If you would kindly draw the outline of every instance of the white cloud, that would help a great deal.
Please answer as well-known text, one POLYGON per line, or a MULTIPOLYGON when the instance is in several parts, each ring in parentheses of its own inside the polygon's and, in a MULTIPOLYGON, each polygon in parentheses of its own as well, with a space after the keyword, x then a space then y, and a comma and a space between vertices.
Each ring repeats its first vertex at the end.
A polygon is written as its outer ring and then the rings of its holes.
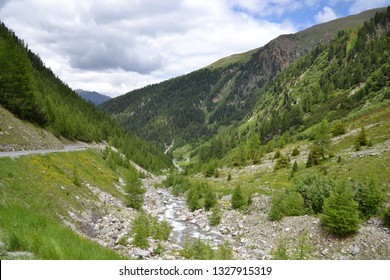
POLYGON ((317 23, 321 23, 329 21, 337 18, 337 17, 335 13, 332 9, 332 8, 325 6, 322 11, 318 12, 314 17, 314 18, 317 23))
POLYGON ((367 10, 380 7, 385 7, 389 5, 390 5, 390 4, 389 0, 356 0, 354 4, 351 6, 349 10, 351 14, 354 14, 367 10))
MULTIPOLYGON (((15 31, 17 35, 28 43, 30 48, 41 56, 45 63, 62 79, 72 87, 98 91, 112 95, 118 95, 139 87, 201 68, 225 56, 259 47, 281 34, 295 32, 294 27, 287 21, 280 23, 272 23, 234 10, 233 5, 240 5, 257 13, 282 13, 288 8, 295 7, 299 1, 287 0, 258 1, 240 0, 196 0, 166 0, 162 1, 148 0, 103 0, 99 1, 87 0, 46 1, 40 0, 14 0, 0 6, 0 17, 5 24, 15 31)), ((305 0, 310 4, 317 0, 305 0)))

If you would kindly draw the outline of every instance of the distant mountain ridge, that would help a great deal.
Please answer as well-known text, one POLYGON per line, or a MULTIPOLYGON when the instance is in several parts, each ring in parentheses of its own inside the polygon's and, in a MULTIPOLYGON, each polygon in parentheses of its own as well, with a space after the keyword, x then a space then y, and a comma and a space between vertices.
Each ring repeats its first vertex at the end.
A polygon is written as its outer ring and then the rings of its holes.
POLYGON ((318 46, 329 43, 341 31, 347 28, 356 28, 374 16, 377 12, 385 9, 375 9, 355 15, 314 26, 294 34, 281 35, 264 46, 254 50, 224 58, 200 70, 157 84, 144 87, 108 101, 101 105, 103 109, 113 115, 124 128, 135 133, 143 138, 156 140, 161 142, 170 143, 173 138, 187 142, 196 142, 209 139, 216 133, 221 126, 233 125, 244 119, 255 106, 262 88, 291 64, 318 46))
POLYGON ((95 91, 88 91, 81 89, 76 89, 75 92, 80 95, 83 99, 87 101, 91 101, 95 106, 97 106, 111 99, 111 97, 99 93, 95 91))

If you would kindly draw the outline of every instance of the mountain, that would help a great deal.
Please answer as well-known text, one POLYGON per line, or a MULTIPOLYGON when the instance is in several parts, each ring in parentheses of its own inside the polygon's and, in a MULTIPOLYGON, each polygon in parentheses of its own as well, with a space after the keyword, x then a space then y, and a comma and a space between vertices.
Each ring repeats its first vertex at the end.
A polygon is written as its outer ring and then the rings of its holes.
MULTIPOLYGON (((55 76, 53 72, 45 66, 42 60, 35 54, 10 30, 4 24, 0 22, 0 105, 12 113, 15 117, 45 129, 57 137, 63 137, 68 139, 89 142, 107 141, 118 148, 130 158, 141 166, 155 170, 161 169, 171 165, 170 158, 163 154, 165 148, 154 143, 148 143, 131 134, 127 133, 116 124, 107 114, 90 103, 85 101, 63 82, 55 76)), ((0 141, 6 141, 3 136, 0 141)))
MULTIPOLYGON (((204 163, 208 162, 214 159, 221 159, 229 165, 240 166, 261 162, 264 154, 283 147, 289 143, 295 143, 303 140, 323 143, 312 147, 321 158, 317 163, 326 158, 326 150, 329 134, 336 135, 343 135, 347 129, 348 124, 359 118, 369 119, 381 111, 387 112, 390 96, 389 86, 390 82, 390 7, 386 12, 378 13, 371 19, 358 28, 339 31, 336 37, 328 44, 315 47, 310 53, 300 58, 279 74, 274 80, 270 80, 258 93, 258 97, 252 109, 242 121, 228 129, 222 130, 208 142, 201 145, 193 155, 197 155, 199 160, 204 163)), ((383 127, 377 138, 385 141, 389 139, 388 128, 383 127)), ((383 117, 378 119, 377 124, 389 121, 385 112, 383 117)), ((375 125, 371 121, 368 125, 375 125)))
POLYGON ((111 99, 111 97, 104 95, 94 91, 87 91, 80 89, 76 89, 75 92, 80 95, 83 99, 87 101, 91 101, 95 106, 97 106, 111 99))
POLYGON ((235 55, 222 59, 207 67, 186 75, 130 92, 122 96, 110 100, 101 105, 101 108, 114 116, 121 126, 143 138, 156 140, 169 143, 175 138, 177 143, 194 143, 208 139, 217 133, 221 126, 234 125, 243 119, 254 107, 261 91, 265 84, 299 58, 309 53, 314 47, 329 43, 341 29, 352 28, 362 25, 364 21, 374 16, 378 9, 318 25, 297 33, 279 36, 263 47, 241 54, 235 55))

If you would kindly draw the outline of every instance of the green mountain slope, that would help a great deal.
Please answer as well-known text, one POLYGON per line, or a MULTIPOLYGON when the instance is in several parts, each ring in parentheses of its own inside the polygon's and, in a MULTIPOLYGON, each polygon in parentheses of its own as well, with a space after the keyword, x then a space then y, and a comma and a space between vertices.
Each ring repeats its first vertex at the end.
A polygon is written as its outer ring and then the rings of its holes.
MULTIPOLYGON (((163 147, 147 143, 138 138, 123 131, 116 124, 107 114, 84 100, 53 74, 51 70, 47 68, 39 57, 30 51, 19 38, 2 23, 0 23, 0 104, 20 119, 27 121, 46 129, 58 137, 89 142, 106 140, 118 147, 133 160, 142 166, 152 170, 157 170, 170 165, 170 159, 163 154, 163 147)), ((5 137, 0 137, 1 144, 7 144, 5 137)))
POLYGON ((227 131, 223 131, 209 142, 197 151, 202 163, 214 158, 221 158, 229 152, 233 164, 242 165, 259 161, 263 154, 292 142, 305 139, 314 140, 317 136, 320 123, 326 121, 328 132, 344 125, 349 120, 387 105, 390 97, 390 92, 388 87, 390 83, 390 47, 389 32, 390 13, 389 8, 387 12, 378 14, 360 28, 339 32, 337 36, 331 43, 317 47, 311 52, 294 63, 258 92, 259 98, 251 113, 237 127, 227 131), (237 150, 231 151, 235 147, 241 147, 237 150))
POLYGON ((106 102, 101 107, 112 115, 120 122, 121 126, 144 138, 151 139, 157 139, 169 144, 173 138, 187 142, 195 142, 202 139, 207 139, 214 135, 221 126, 233 124, 243 119, 253 108, 263 86, 300 57, 308 53, 314 46, 329 42, 341 30, 345 28, 356 27, 374 15, 377 10, 373 10, 361 14, 319 25, 294 34, 280 36, 261 48, 241 54, 222 59, 207 67, 186 75, 140 89, 106 102))

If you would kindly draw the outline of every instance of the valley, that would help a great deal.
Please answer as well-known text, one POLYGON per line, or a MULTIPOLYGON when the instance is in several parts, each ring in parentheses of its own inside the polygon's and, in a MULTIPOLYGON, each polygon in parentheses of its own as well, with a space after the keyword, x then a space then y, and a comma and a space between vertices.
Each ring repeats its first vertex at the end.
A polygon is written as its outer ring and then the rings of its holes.
POLYGON ((63 82, 3 23, 0 27, 0 150, 0 259, 125 259, 164 260, 202 259, 277 260, 389 260, 390 253, 390 8, 386 7, 322 24, 294 34, 282 35, 261 48, 224 58, 202 69, 110 99, 97 107, 84 100, 63 82))

